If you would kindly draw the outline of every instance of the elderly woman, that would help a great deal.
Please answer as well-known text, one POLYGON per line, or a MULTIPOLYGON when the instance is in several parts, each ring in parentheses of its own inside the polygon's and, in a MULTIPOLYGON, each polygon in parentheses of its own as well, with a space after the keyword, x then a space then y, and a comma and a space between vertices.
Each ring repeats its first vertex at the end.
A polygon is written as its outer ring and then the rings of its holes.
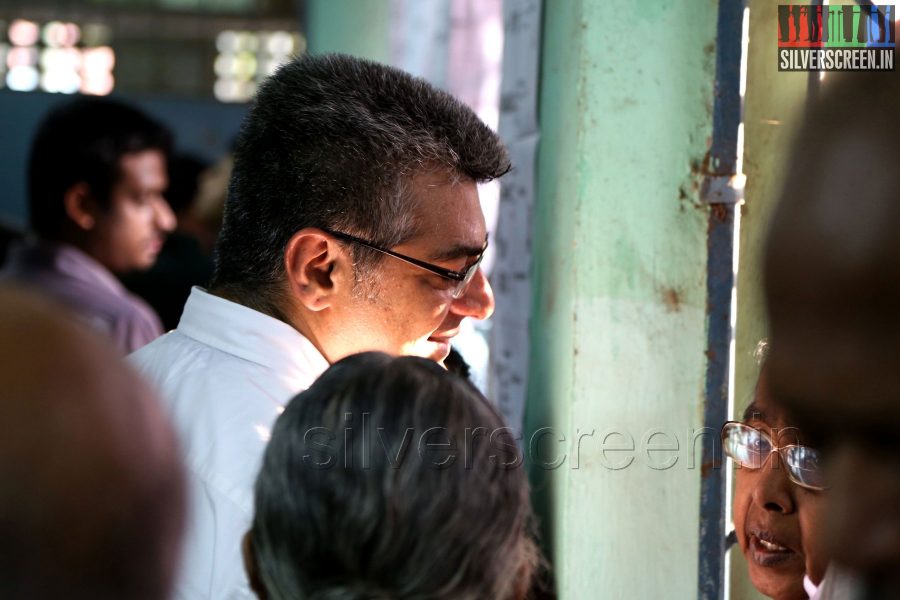
POLYGON ((792 426, 787 414, 769 394, 767 367, 763 365, 753 401, 747 408, 742 421, 726 423, 722 430, 724 452, 737 463, 733 509, 737 540, 747 561, 751 581, 759 592, 777 600, 804 600, 815 593, 816 587, 822 582, 828 562, 824 538, 825 483, 818 451, 805 445, 803 433, 792 426))
POLYGON ((498 414, 473 386, 429 360, 410 357, 393 358, 379 353, 364 353, 339 361, 308 389, 292 400, 276 423, 256 486, 256 514, 244 545, 248 573, 255 592, 262 599, 345 600, 380 598, 478 599, 521 600, 527 595, 538 556, 529 532, 532 519, 526 477, 516 445, 498 414))

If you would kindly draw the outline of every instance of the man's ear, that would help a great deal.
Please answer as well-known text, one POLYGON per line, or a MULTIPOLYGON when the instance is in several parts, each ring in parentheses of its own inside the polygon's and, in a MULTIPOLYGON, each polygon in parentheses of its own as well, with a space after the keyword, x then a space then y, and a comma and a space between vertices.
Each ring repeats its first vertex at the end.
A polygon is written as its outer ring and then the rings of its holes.
POLYGON ((249 529, 243 537, 241 546, 244 566, 252 590, 260 600, 267 600, 267 593, 260 578, 256 555, 253 547, 252 538, 252 534, 249 529))
POLYGON ((96 202, 91 195, 90 188, 86 182, 79 182, 69 187, 64 194, 63 199, 65 212, 70 219, 74 222, 76 226, 85 231, 90 231, 95 226, 98 214, 98 207, 96 202))
POLYGON ((336 293, 341 287, 353 283, 352 266, 347 254, 333 237, 316 228, 306 228, 294 233, 285 248, 285 267, 292 293, 299 302, 310 311, 320 311, 331 306, 336 293))

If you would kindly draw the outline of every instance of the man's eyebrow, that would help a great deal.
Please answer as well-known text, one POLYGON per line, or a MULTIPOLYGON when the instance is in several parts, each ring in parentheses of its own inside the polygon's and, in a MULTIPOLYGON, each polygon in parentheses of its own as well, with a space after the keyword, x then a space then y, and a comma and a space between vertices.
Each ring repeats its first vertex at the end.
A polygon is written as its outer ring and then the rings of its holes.
POLYGON ((434 261, 449 260, 480 255, 487 246, 487 236, 484 244, 479 246, 461 243, 437 251, 429 256, 429 260, 434 261))
POLYGON ((742 420, 745 421, 753 420, 756 421, 768 422, 767 416, 758 406, 754 400, 746 409, 745 409, 742 420))

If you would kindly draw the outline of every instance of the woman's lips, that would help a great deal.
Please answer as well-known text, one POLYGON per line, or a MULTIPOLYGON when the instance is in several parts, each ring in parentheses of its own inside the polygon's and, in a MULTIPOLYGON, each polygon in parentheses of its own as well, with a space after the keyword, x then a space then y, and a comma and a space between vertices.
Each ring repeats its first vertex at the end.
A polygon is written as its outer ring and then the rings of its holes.
POLYGON ((778 567, 799 559, 799 555, 793 550, 782 543, 776 538, 765 532, 758 532, 750 535, 748 547, 750 556, 755 563, 761 566, 768 567, 778 567))

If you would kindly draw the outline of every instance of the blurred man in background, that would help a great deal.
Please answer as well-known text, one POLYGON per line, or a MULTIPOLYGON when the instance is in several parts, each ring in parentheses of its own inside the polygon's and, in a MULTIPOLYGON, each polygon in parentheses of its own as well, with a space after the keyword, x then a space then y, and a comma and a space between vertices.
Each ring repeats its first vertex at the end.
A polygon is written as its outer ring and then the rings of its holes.
POLYGON ((167 233, 175 227, 175 218, 163 195, 167 187, 166 160, 172 136, 161 125, 130 106, 109 99, 85 98, 64 105, 45 118, 32 145, 28 171, 30 224, 36 238, 11 249, 3 277, 36 288, 73 310, 86 322, 109 335, 124 354, 133 351, 158 337, 163 332, 159 319, 147 304, 126 290, 113 274, 149 268, 155 261, 167 233))
POLYGON ((896 116, 900 79, 893 73, 854 73, 828 81, 822 101, 814 105, 799 133, 782 199, 775 215, 766 250, 766 291, 771 323, 770 390, 794 412, 797 422, 831 465, 829 524, 832 530, 832 548, 835 559, 865 577, 865 598, 900 598, 900 233, 900 121, 896 116))
POLYGON ((179 460, 174 432, 162 414, 155 395, 122 360, 108 341, 70 322, 65 310, 30 292, 0 286, 0 474, 0 596, 6 600, 167 600, 178 560, 185 506, 183 469, 179 460))
POLYGON ((207 287, 213 274, 212 242, 208 242, 209 236, 214 240, 218 231, 207 233, 203 225, 195 216, 195 209, 201 178, 209 167, 208 163, 195 156, 186 154, 177 154, 169 158, 169 186, 165 197, 177 218, 177 228, 168 235, 154 265, 146 271, 136 271, 119 277, 128 289, 142 298, 152 307, 159 317, 165 330, 170 330, 176 327, 193 286, 207 287))

